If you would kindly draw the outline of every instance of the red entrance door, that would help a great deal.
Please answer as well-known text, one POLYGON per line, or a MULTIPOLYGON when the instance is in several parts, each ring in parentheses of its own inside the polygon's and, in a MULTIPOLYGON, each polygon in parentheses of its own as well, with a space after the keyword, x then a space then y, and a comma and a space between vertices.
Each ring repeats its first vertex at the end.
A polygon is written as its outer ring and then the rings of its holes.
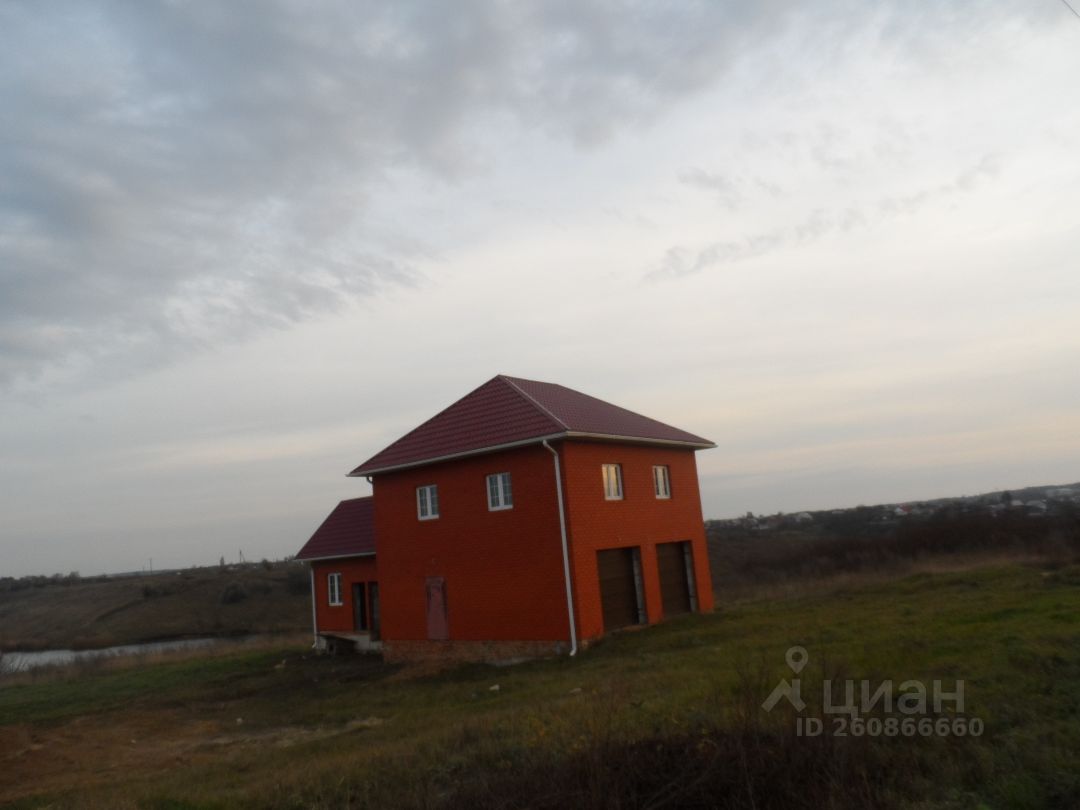
POLYGON ((441 577, 429 577, 426 581, 427 621, 428 638, 432 640, 445 640, 449 639, 447 611, 445 578, 441 577))

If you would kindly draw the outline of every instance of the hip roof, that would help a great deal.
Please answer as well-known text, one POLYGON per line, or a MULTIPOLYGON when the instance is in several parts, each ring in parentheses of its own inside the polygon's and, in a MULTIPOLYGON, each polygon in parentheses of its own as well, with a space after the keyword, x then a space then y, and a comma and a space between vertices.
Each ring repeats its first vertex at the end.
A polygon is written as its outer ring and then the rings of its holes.
POLYGON ((549 439, 586 438, 684 446, 696 449, 715 447, 709 440, 561 385, 497 375, 376 454, 351 472, 352 476, 370 475, 549 439))

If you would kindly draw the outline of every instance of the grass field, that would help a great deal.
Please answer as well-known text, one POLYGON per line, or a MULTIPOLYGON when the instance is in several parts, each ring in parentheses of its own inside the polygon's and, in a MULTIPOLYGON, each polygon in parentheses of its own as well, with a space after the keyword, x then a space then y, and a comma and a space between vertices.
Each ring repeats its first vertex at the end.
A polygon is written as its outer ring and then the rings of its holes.
POLYGON ((1013 565, 913 576, 776 599, 747 599, 706 616, 693 616, 612 638, 577 657, 501 668, 474 665, 437 673, 395 668, 368 658, 317 658, 294 646, 34 677, 0 686, 0 799, 19 807, 165 808, 293 807, 789 807, 793 806, 1080 807, 1080 566, 1013 565), (794 643, 806 647, 811 661, 802 673, 805 695, 823 678, 966 681, 966 716, 986 723, 981 737, 796 737, 793 712, 759 708, 780 677, 792 677, 784 653, 794 643))

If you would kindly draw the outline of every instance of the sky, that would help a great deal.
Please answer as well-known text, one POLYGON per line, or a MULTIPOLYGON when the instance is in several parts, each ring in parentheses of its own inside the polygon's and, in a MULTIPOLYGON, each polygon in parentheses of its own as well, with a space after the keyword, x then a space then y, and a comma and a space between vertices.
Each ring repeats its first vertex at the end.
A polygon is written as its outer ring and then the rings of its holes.
POLYGON ((345 473, 422 421, 498 373, 561 383, 715 440, 717 448, 697 454, 706 518, 902 501, 1080 480, 1080 18, 1063 2, 493 2, 55 2, 0 5, 0 576, 157 569, 294 554, 338 500, 371 491, 345 473))

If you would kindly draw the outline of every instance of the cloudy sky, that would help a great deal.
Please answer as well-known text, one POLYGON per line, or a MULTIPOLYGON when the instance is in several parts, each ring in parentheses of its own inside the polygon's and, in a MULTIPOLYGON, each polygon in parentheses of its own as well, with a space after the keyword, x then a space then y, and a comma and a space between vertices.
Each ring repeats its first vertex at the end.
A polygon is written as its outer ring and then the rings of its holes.
POLYGON ((929 3, 625 3, 89 2, 0 5, 0 575, 167 567, 293 554, 338 500, 368 491, 344 473, 410 428, 498 372, 563 383, 714 439, 719 448, 698 455, 706 517, 895 501, 1080 480, 1080 19, 1061 1, 929 3))

